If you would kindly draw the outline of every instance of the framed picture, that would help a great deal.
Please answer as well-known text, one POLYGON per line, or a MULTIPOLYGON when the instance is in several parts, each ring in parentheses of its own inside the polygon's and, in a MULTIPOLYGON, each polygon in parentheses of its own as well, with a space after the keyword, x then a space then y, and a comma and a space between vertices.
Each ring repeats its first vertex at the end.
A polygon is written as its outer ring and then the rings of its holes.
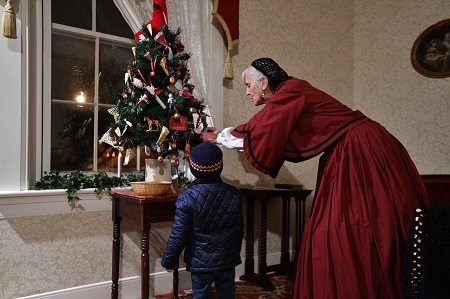
POLYGON ((416 71, 425 76, 435 78, 442 78, 450 76, 450 19, 446 19, 435 24, 429 27, 418 36, 412 48, 411 57, 412 65, 416 71))

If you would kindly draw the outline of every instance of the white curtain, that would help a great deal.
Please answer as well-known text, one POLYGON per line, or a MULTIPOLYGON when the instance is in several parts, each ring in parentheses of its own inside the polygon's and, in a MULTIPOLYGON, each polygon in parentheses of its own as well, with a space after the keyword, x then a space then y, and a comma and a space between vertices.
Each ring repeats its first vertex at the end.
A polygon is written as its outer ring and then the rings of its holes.
MULTIPOLYGON (((205 103, 207 107, 205 112, 209 115, 211 115, 210 111, 211 103, 207 96, 207 67, 209 48, 208 38, 210 34, 211 23, 210 10, 211 1, 198 0, 194 1, 190 0, 167 0, 166 3, 169 17, 168 22, 169 27, 174 31, 179 27, 181 28, 181 40, 187 52, 191 54, 189 69, 190 71, 192 84, 195 85, 194 95, 200 99, 205 99, 205 103)), ((143 24, 152 19, 153 1, 149 0, 114 0, 114 2, 133 31, 136 32, 141 29, 143 24)), ((214 126, 212 118, 208 118, 208 126, 214 126)))
POLYGON ((115 4, 134 33, 138 31, 142 28, 143 23, 147 23, 151 19, 153 10, 152 5, 152 0, 113 0, 115 4))

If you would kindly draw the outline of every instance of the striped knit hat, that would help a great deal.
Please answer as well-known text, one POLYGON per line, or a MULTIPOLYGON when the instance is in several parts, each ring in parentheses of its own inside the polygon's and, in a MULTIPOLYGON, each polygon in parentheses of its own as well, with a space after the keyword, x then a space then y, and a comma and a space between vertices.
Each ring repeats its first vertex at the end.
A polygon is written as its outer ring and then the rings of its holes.
POLYGON ((192 174, 197 178, 202 178, 215 177, 220 176, 223 168, 223 154, 220 148, 216 145, 210 142, 203 142, 198 145, 191 151, 190 158, 190 169, 192 174))

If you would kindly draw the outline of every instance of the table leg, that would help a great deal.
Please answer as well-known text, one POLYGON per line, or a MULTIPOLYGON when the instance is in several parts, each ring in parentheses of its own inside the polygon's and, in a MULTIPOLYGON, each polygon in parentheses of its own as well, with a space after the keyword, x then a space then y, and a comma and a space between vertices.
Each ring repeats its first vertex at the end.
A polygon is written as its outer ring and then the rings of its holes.
POLYGON ((247 208, 246 215, 247 213, 246 226, 246 240, 245 244, 246 248, 245 255, 245 270, 244 274, 239 278, 242 280, 251 280, 251 278, 255 276, 254 269, 255 262, 254 261, 254 205, 255 201, 254 198, 246 198, 247 208))
POLYGON ((300 241, 301 236, 300 235, 299 229, 300 215, 299 204, 299 200, 297 197, 295 200, 295 246, 296 254, 298 254, 299 247, 300 241))
POLYGON ((149 242, 149 231, 142 231, 141 246, 142 253, 141 254, 141 299, 148 299, 149 297, 149 242))
POLYGON ((120 225, 121 219, 122 218, 118 217, 113 220, 113 239, 112 262, 112 278, 111 295, 111 299, 117 299, 118 297, 118 290, 119 270, 120 248, 120 225))
POLYGON ((174 268, 173 275, 173 299, 177 299, 179 298, 178 293, 179 275, 179 261, 177 261, 174 268))
POLYGON ((260 246, 259 269, 258 273, 259 279, 259 283, 265 290, 270 291, 277 289, 268 278, 267 275, 267 206, 268 200, 262 200, 261 203, 261 225, 260 246))
POLYGON ((276 272, 278 274, 288 274, 289 272, 290 254, 289 256, 290 239, 289 241, 290 231, 290 197, 282 197, 282 224, 281 247, 281 251, 280 266, 276 272))
POLYGON ((296 252, 298 252, 302 235, 304 228, 305 224, 306 212, 306 206, 305 199, 299 198, 301 197, 296 197, 295 200, 296 207, 295 208, 296 221, 295 222, 296 227, 295 228, 295 244, 296 252))

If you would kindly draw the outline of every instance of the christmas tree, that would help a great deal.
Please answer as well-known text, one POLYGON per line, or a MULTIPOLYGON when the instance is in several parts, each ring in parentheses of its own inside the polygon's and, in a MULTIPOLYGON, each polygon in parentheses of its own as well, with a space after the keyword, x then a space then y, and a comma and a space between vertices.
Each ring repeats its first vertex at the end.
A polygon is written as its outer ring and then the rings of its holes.
POLYGON ((190 54, 186 52, 180 39, 181 28, 173 32, 167 25, 167 10, 164 0, 153 0, 153 17, 151 21, 143 25, 141 30, 135 34, 136 41, 132 49, 135 58, 125 68, 123 89, 115 93, 116 106, 107 111, 113 115, 114 119, 100 141, 110 144, 121 151, 125 151, 125 162, 134 157, 133 148, 144 147, 146 154, 161 161, 166 158, 171 158, 178 167, 180 157, 188 158, 191 147, 199 143, 200 133, 206 125, 206 116, 203 112, 205 107, 204 100, 196 98, 193 94, 195 86, 190 83, 190 76, 188 65, 190 54))

